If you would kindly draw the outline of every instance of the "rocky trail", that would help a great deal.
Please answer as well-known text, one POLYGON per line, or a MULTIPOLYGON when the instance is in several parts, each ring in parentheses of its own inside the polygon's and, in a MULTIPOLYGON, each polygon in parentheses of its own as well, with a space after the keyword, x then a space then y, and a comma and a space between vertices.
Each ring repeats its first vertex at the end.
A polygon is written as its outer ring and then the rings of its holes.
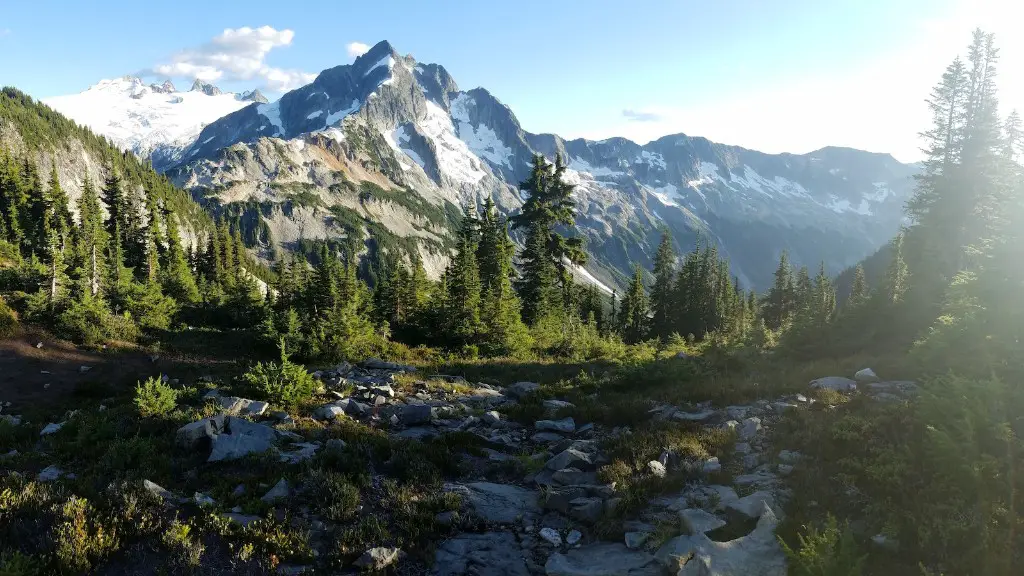
MULTIPOLYGON (((357 366, 346 364, 312 374, 322 385, 320 398, 332 400, 310 407, 306 416, 271 409, 269 403, 233 396, 208 382, 202 401, 209 416, 181 426, 174 435, 176 449, 194 455, 202 467, 261 455, 275 457, 282 467, 281 478, 270 487, 239 484, 225 503, 200 490, 180 494, 146 480, 143 486, 173 508, 212 510, 227 521, 246 527, 263 519, 230 501, 258 489, 260 502, 289 510, 309 531, 315 557, 328 553, 332 524, 315 505, 288 505, 307 489, 290 470, 327 453, 346 451, 345 439, 324 437, 323 430, 346 423, 377 429, 396 441, 421 443, 426 450, 438 449, 433 440, 459 435, 474 438, 474 445, 458 453, 460 476, 444 480, 440 491, 457 498, 457 509, 438 513, 433 522, 443 530, 430 561, 407 561, 405 552, 384 542, 368 549, 348 568, 455 576, 468 575, 629 576, 673 574, 693 576, 784 576, 787 560, 774 533, 788 501, 794 497, 785 480, 795 467, 809 465, 801 454, 773 444, 771 431, 789 411, 830 409, 809 397, 815 388, 846 394, 866 393, 880 402, 906 398, 916 391, 912 382, 880 382, 870 369, 859 371, 854 379, 828 377, 813 381, 808 392, 741 405, 714 407, 708 402, 687 406, 651 405, 646 426, 682 429, 693 435, 710 434, 728 438, 729 449, 703 459, 670 448, 629 474, 628 484, 657 487, 638 502, 635 491, 625 491, 601 469, 612 463, 607 447, 631 444, 634 430, 574 419, 572 402, 545 396, 542 385, 523 381, 505 387, 470 383, 459 377, 440 375, 417 381, 414 368, 372 359, 357 366), (523 423, 526 405, 541 409, 544 417, 523 423), (307 419, 315 420, 319 428, 300 425, 307 419)), ((76 472, 53 464, 35 473, 38 482, 74 479, 76 472)), ((58 434, 75 412, 41 426, 40 437, 58 434)), ((282 565, 279 569, 298 574, 314 566, 282 565)), ((9 423, 29 427, 17 415, 2 415, 9 423)), ((383 481, 383 473, 370 469, 374 484, 383 481)))

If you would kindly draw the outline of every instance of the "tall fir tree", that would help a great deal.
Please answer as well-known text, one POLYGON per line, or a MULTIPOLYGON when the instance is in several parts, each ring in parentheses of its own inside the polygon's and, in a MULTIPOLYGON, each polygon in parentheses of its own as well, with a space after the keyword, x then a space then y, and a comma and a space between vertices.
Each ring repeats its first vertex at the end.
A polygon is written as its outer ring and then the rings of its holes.
POLYGON ((653 270, 654 280, 651 292, 651 308, 653 315, 651 323, 652 335, 664 339, 675 331, 676 301, 675 303, 676 257, 672 244, 671 237, 667 231, 663 231, 658 249, 655 257, 653 270))
POLYGON ((649 311, 647 295, 644 287, 642 270, 638 264, 622 302, 621 321, 621 331, 623 339, 628 343, 635 343, 647 338, 649 321, 648 316, 649 311))

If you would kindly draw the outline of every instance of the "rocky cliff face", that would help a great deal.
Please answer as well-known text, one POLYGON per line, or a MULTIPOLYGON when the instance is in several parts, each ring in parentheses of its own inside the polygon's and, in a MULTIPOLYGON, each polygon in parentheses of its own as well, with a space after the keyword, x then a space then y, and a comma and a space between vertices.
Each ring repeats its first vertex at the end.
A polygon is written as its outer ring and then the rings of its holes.
POLYGON ((382 41, 353 63, 325 70, 313 82, 269 103, 252 103, 211 123, 176 155, 180 159, 168 173, 176 182, 221 205, 257 200, 266 203, 295 202, 297 192, 316 207, 273 226, 272 243, 286 247, 305 237, 343 235, 334 206, 348 207, 366 224, 416 242, 421 253, 443 263, 451 217, 457 207, 492 197, 507 214, 516 211, 523 201, 517 186, 527 175, 532 154, 563 155, 569 166, 568 178, 577 185, 578 232, 586 237, 592 261, 581 274, 594 276, 607 286, 620 286, 635 262, 649 267, 663 227, 670 230, 680 249, 688 250, 699 236, 714 242, 731 261, 734 272, 746 287, 766 288, 780 253, 787 249, 794 262, 814 267, 821 261, 834 273, 870 254, 893 235, 901 222, 902 205, 912 190, 915 167, 899 163, 889 155, 830 147, 803 155, 762 153, 678 133, 643 145, 619 137, 602 141, 566 140, 554 134, 532 134, 523 130, 511 110, 483 88, 463 91, 441 65, 419 63, 382 41), (383 202, 394 209, 377 210, 383 202))

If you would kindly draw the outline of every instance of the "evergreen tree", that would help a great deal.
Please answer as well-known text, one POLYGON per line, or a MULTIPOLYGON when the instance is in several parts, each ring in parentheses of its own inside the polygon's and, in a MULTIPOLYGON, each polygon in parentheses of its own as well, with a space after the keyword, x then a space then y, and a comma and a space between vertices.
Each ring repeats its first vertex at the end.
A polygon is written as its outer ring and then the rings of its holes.
POLYGON ((787 252, 783 251, 780 257, 779 263, 774 275, 774 282, 765 299, 763 314, 766 326, 770 329, 777 330, 787 322, 794 310, 793 296, 794 292, 791 266, 789 264, 787 252))
POLYGON ((448 294, 444 308, 446 319, 444 331, 452 345, 461 346, 472 343, 480 331, 481 279, 476 257, 480 233, 479 222, 468 206, 465 211, 459 231, 457 251, 446 272, 448 294))
POLYGON ((559 226, 574 227, 574 211, 575 203, 572 197, 574 186, 564 180, 566 167, 561 157, 557 155, 555 165, 550 164, 540 155, 535 155, 530 177, 519 186, 529 195, 521 212, 512 218, 513 228, 526 228, 526 245, 520 257, 523 271, 519 289, 523 304, 523 318, 531 325, 544 315, 557 312, 560 301, 564 304, 564 298, 570 279, 566 264, 585 265, 586 257, 580 237, 566 237, 555 229, 559 226))
POLYGON ((199 300, 199 291, 181 240, 175 213, 171 208, 165 206, 163 213, 164 228, 166 235, 165 241, 166 247, 165 261, 163 266, 161 283, 164 290, 168 295, 183 303, 193 303, 199 300))
POLYGON ((672 245, 670 236, 667 231, 662 233, 660 244, 654 260, 654 282, 651 293, 651 307, 653 314, 651 325, 653 335, 665 339, 675 331, 675 303, 676 257, 672 245))
POLYGON ((628 343, 635 343, 644 339, 647 335, 649 321, 648 316, 648 301, 643 282, 642 269, 637 265, 632 279, 622 302, 621 322, 623 339, 628 343))
POLYGON ((868 300, 868 289, 864 267, 862 263, 858 263, 854 272, 854 278, 852 283, 851 290, 846 303, 847 307, 851 309, 856 309, 863 305, 868 300))
POLYGON ((885 298, 891 304, 898 304, 903 298, 903 296, 907 289, 908 268, 904 260, 903 253, 904 236, 902 232, 894 238, 891 244, 891 260, 886 274, 885 283, 885 298))
POLYGON ((76 262, 79 277, 87 279, 85 286, 89 296, 94 297, 98 296, 106 273, 106 257, 108 241, 104 226, 100 203, 90 179, 86 178, 83 184, 83 191, 78 201, 79 225, 77 232, 76 262))

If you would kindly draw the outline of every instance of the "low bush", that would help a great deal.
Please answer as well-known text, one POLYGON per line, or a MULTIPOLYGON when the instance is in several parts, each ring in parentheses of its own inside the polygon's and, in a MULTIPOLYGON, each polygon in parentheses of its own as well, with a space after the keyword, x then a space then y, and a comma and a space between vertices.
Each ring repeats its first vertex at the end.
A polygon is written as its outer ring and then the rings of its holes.
POLYGON ((823 528, 819 530, 815 527, 807 527, 805 533, 798 535, 799 546, 795 551, 783 541, 782 546, 790 564, 789 571, 790 576, 860 576, 863 571, 864 557, 859 554, 849 526, 840 527, 835 517, 829 515, 823 528))
POLYGON ((134 401, 140 415, 144 417, 156 417, 168 415, 176 406, 178 391, 165 383, 161 377, 155 376, 146 380, 146 382, 137 384, 134 401))
POLYGON ((244 380, 265 398, 278 403, 293 405, 311 397, 315 390, 316 384, 314 379, 303 366, 290 362, 283 339, 280 345, 280 362, 258 363, 243 376, 244 380))

